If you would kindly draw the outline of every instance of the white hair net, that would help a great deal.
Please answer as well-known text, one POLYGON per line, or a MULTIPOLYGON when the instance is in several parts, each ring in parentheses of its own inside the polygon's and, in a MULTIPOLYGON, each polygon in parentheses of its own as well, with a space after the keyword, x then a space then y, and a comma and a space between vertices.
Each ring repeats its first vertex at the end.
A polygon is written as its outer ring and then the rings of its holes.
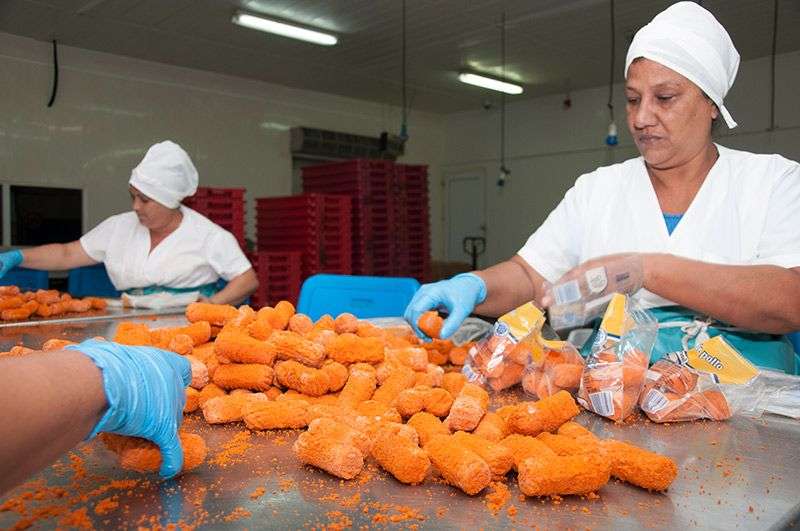
POLYGON ((729 128, 734 128, 737 124, 723 102, 736 77, 740 61, 740 57, 728 33, 710 12, 694 2, 684 1, 674 4, 660 13, 636 33, 627 54, 625 69, 625 77, 632 62, 641 57, 652 60, 677 72, 693 82, 716 104, 729 128))
POLYGON ((183 198, 193 195, 196 191, 198 184, 198 173, 189 156, 179 145, 168 140, 153 145, 149 148, 142 161, 132 171, 129 183, 148 197, 169 208, 177 208, 183 198))

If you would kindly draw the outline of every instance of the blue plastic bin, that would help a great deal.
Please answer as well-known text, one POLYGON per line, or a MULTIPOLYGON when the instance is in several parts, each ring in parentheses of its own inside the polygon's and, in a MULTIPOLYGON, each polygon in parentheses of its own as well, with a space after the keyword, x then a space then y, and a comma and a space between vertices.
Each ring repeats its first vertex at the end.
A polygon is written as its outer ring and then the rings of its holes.
POLYGON ((315 321, 325 314, 329 314, 335 317, 341 313, 348 312, 359 318, 386 317, 402 316, 406 307, 420 286, 416 279, 403 277, 380 277, 319 274, 310 277, 303 283, 298 301, 298 312, 306 314, 315 321))
POLYGON ((116 290, 107 273, 103 263, 94 265, 76 268, 69 271, 68 280, 68 291, 72 296, 79 297, 91 296, 110 297, 114 298, 120 296, 120 292, 116 290))
POLYGON ((8 272, 5 276, 0 279, 0 285, 15 285, 19 287, 24 291, 32 290, 33 291, 40 289, 49 289, 49 272, 19 267, 15 267, 8 272))

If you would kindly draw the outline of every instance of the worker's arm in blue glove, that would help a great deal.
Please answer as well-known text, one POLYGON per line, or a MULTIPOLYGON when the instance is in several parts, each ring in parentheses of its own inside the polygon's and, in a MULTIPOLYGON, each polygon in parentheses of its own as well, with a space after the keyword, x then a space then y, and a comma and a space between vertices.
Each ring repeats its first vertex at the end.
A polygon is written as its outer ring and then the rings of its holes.
POLYGON ((32 269, 43 270, 64 270, 91 265, 98 263, 87 254, 78 240, 62 244, 49 244, 25 249, 24 251, 16 250, 0 253, 0 278, 6 275, 13 267, 20 266, 32 269))
POLYGON ((185 400, 185 387, 191 379, 190 363, 176 354, 148 347, 130 347, 107 342, 90 340, 63 351, 35 353, 19 357, 0 358, 0 442, 0 494, 53 461, 80 441, 104 431, 147 438, 162 448, 162 476, 173 476, 182 468, 183 457, 177 436, 185 400))
POLYGON ((23 255, 21 251, 17 249, 0 253, 0 278, 2 278, 12 269, 20 265, 23 261, 23 255))
POLYGON ((446 338, 454 333, 466 317, 473 313, 495 317, 499 316, 529 301, 539 301, 543 294, 543 277, 518 255, 511 259, 486 269, 470 273, 457 275, 451 279, 424 285, 417 292, 405 311, 405 318, 420 337, 427 338, 417 327, 417 321, 423 312, 435 309, 442 309, 449 313, 441 332, 441 337, 446 338))

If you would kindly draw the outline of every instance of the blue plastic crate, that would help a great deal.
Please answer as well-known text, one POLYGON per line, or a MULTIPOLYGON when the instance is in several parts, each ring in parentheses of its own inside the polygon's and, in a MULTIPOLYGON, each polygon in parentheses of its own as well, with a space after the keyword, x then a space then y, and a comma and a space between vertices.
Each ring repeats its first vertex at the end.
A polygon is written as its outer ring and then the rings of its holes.
POLYGON ((101 264, 76 268, 69 271, 68 282, 68 292, 73 296, 77 297, 94 296, 115 298, 120 296, 120 292, 116 290, 107 273, 105 266, 101 264))
POLYGON ((318 274, 308 278, 302 285, 298 305, 298 312, 306 314, 315 321, 325 314, 329 314, 334 317, 347 311, 359 318, 388 317, 397 317, 402 316, 408 304, 421 285, 416 279, 403 277, 383 277, 318 274))
POLYGON ((49 272, 19 267, 15 267, 9 271, 6 275, 0 278, 0 285, 14 285, 19 287, 24 291, 34 291, 40 289, 49 289, 49 272))

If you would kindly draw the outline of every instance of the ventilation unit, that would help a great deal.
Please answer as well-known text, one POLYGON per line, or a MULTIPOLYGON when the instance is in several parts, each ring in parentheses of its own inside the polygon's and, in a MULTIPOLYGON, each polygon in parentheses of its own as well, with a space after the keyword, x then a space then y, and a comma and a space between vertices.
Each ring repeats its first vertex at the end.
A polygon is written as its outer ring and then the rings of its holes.
POLYGON ((331 159, 354 159, 358 158, 394 160, 404 152, 404 143, 400 137, 384 133, 378 137, 371 137, 304 127, 293 127, 291 131, 291 151, 293 156, 314 158, 319 157, 331 159))

